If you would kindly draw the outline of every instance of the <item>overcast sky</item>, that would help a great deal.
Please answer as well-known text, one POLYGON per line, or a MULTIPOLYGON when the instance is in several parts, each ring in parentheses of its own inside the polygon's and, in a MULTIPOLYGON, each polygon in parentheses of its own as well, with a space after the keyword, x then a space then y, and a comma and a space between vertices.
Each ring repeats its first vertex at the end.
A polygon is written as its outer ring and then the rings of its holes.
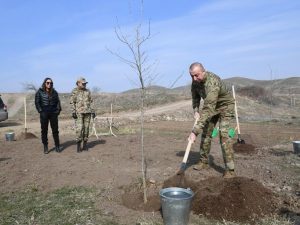
POLYGON ((53 79, 55 88, 60 92, 70 92, 75 85, 77 77, 84 76, 88 82, 88 87, 98 87, 105 92, 119 92, 136 87, 137 77, 133 70, 109 52, 107 48, 119 53, 126 58, 131 57, 127 48, 118 41, 114 32, 114 27, 119 23, 122 30, 126 35, 132 35, 134 29, 139 22, 143 21, 143 28, 147 28, 147 24, 150 19, 152 37, 143 48, 148 54, 149 64, 155 63, 155 73, 157 77, 152 84, 170 87, 177 78, 176 86, 189 84, 188 66, 195 61, 202 62, 207 69, 217 74, 222 78, 227 78, 237 76, 260 80, 277 79, 300 76, 300 1, 296 0, 187 0, 183 1, 165 0, 145 0, 141 10, 141 0, 114 0, 110 1, 94 0, 0 0, 0 80, 0 92, 19 92, 23 91, 22 83, 32 83, 39 87, 44 78, 48 76, 53 79))

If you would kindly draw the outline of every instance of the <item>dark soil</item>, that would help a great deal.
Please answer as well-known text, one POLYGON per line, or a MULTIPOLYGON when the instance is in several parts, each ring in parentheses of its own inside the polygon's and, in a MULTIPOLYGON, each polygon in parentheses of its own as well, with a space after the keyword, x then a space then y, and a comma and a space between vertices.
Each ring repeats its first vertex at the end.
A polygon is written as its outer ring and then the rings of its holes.
POLYGON ((18 140, 33 139, 38 137, 32 133, 28 132, 24 133, 26 132, 22 132, 18 137, 18 140))
POLYGON ((233 147, 235 153, 248 154, 255 154, 257 153, 257 149, 253 145, 245 143, 246 144, 239 143, 235 143, 234 142, 233 147))
POLYGON ((204 183, 201 188, 196 189, 196 195, 193 204, 192 210, 197 214, 202 214, 209 218, 220 220, 224 219, 230 221, 249 222, 254 221, 256 217, 260 217, 273 214, 276 210, 278 199, 271 191, 267 189, 261 184, 255 180, 242 177, 237 177, 232 179, 211 178, 201 183, 204 183))
POLYGON ((148 197, 147 199, 147 203, 145 205, 144 202, 143 197, 143 193, 139 192, 138 193, 134 193, 126 192, 122 197, 122 199, 123 205, 129 208, 136 210, 141 210, 147 212, 159 211, 161 207, 159 195, 153 195, 148 197))
POLYGON ((179 174, 181 175, 176 175, 171 177, 168 179, 164 181, 162 188, 175 187, 190 188, 194 186, 195 186, 195 184, 189 180, 185 174, 179 174))
MULTIPOLYGON (((278 199, 271 191, 267 189, 261 184, 255 180, 242 177, 238 177, 230 179, 225 179, 218 177, 212 177, 202 181, 195 182, 191 181, 184 176, 176 175, 164 181, 163 188, 170 187, 174 187, 191 188, 195 194, 192 206, 192 211, 196 214, 200 214, 212 219, 233 221, 240 222, 251 222, 257 217, 273 214, 277 210, 278 199)), ((154 211, 158 211, 160 208, 160 201, 158 193, 149 197, 149 201, 147 204, 143 204, 142 193, 132 193, 128 192, 123 195, 122 199, 125 206, 135 210, 154 211)))
MULTIPOLYGON (((120 134, 116 137, 110 136, 101 136, 99 140, 93 134, 88 141, 89 150, 81 153, 76 153, 76 144, 74 140, 73 121, 60 121, 60 139, 63 150, 60 154, 52 150, 49 154, 44 154, 40 138, 40 126, 39 121, 30 124, 30 130, 34 135, 29 134, 29 139, 22 140, 24 130, 24 126, 20 125, 12 127, 17 135, 15 141, 6 141, 4 135, 10 127, 12 123, 0 123, 0 194, 29 190, 36 187, 39 192, 46 193, 65 187, 81 187, 96 188, 99 192, 96 202, 98 208, 109 215, 113 214, 120 224, 134 224, 142 217, 156 219, 152 222, 158 224, 162 222, 160 211, 159 192, 163 186, 175 186, 190 187, 196 194, 192 210, 196 213, 202 213, 207 217, 217 218, 223 217, 238 220, 241 213, 241 220, 249 218, 256 213, 254 205, 262 208, 261 214, 270 212, 273 207, 272 198, 276 198, 262 187, 260 183, 279 195, 281 203, 276 209, 286 208, 282 213, 289 219, 295 218, 300 211, 299 198, 299 158, 294 155, 291 140, 300 140, 299 126, 288 127, 288 133, 277 133, 282 127, 281 123, 270 127, 270 132, 264 133, 264 124, 245 124, 242 130, 247 130, 248 134, 242 134, 247 144, 251 144, 258 148, 258 153, 249 155, 236 153, 235 165, 238 178, 225 181, 221 177, 224 170, 224 163, 218 139, 214 139, 211 146, 212 166, 202 171, 193 170, 191 166, 199 161, 199 139, 192 147, 185 175, 169 178, 175 174, 182 160, 192 121, 183 122, 177 121, 162 121, 145 123, 146 133, 144 142, 147 167, 148 187, 148 202, 144 207, 142 195, 140 166, 141 160, 139 125, 128 125, 128 131, 137 130, 137 134, 120 134), (266 198, 270 199, 270 209, 265 209, 266 198), (127 190, 122 188, 134 184, 127 190), (138 210, 151 211, 155 212, 142 212, 138 210), (253 178, 254 180, 246 179, 241 177, 253 178), (234 209, 239 213, 233 214, 234 209), (221 211, 215 211, 214 207, 221 211), (250 197, 255 198, 252 202, 250 197)), ((49 148, 54 146, 53 138, 49 132, 49 148)))

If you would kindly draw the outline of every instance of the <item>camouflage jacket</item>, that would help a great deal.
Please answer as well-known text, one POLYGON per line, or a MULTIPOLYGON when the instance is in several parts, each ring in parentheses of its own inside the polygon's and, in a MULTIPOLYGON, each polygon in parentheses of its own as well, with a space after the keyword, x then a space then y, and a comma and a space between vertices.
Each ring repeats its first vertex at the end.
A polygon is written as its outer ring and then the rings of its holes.
POLYGON ((222 80, 218 76, 211 72, 206 71, 202 82, 192 82, 191 88, 192 96, 192 103, 194 112, 199 112, 200 100, 203 99, 204 101, 203 105, 198 122, 193 129, 194 134, 199 134, 207 121, 209 121, 214 115, 221 114, 225 116, 229 116, 234 117, 234 99, 230 91, 226 87, 222 80))
POLYGON ((80 89, 77 87, 72 90, 70 101, 72 113, 94 113, 93 104, 92 106, 93 102, 91 95, 91 92, 87 89, 80 89))

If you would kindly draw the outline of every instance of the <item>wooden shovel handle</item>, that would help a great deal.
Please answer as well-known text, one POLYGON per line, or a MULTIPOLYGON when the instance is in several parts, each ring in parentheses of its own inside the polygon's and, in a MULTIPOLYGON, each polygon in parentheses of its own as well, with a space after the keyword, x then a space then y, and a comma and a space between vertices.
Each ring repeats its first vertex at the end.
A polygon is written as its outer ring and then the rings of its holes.
POLYGON ((232 90, 233 96, 235 103, 235 114, 237 126, 238 135, 240 135, 240 129, 238 116, 237 105, 235 94, 234 84, 233 86, 232 84, 232 90))
POLYGON ((194 142, 189 141, 185 151, 185 153, 182 163, 186 163, 188 158, 191 147, 193 143, 194 142))
MULTIPOLYGON (((182 163, 186 163, 188 158, 191 147, 193 143, 192 141, 189 141, 185 151, 185 153, 182 163)), ((197 124, 198 120, 198 119, 197 117, 194 123, 193 127, 197 124)))

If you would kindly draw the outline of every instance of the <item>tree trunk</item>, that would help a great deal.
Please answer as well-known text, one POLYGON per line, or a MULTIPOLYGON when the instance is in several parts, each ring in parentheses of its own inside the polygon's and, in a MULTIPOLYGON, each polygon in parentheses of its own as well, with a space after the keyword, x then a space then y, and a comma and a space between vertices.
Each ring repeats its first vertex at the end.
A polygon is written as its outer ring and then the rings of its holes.
POLYGON ((140 107, 141 113, 140 117, 141 121, 141 146, 142 164, 142 176, 143 184, 144 200, 144 204, 148 203, 147 202, 147 194, 146 177, 145 159, 144 150, 144 107, 145 89, 143 88, 141 88, 141 109, 140 107))

